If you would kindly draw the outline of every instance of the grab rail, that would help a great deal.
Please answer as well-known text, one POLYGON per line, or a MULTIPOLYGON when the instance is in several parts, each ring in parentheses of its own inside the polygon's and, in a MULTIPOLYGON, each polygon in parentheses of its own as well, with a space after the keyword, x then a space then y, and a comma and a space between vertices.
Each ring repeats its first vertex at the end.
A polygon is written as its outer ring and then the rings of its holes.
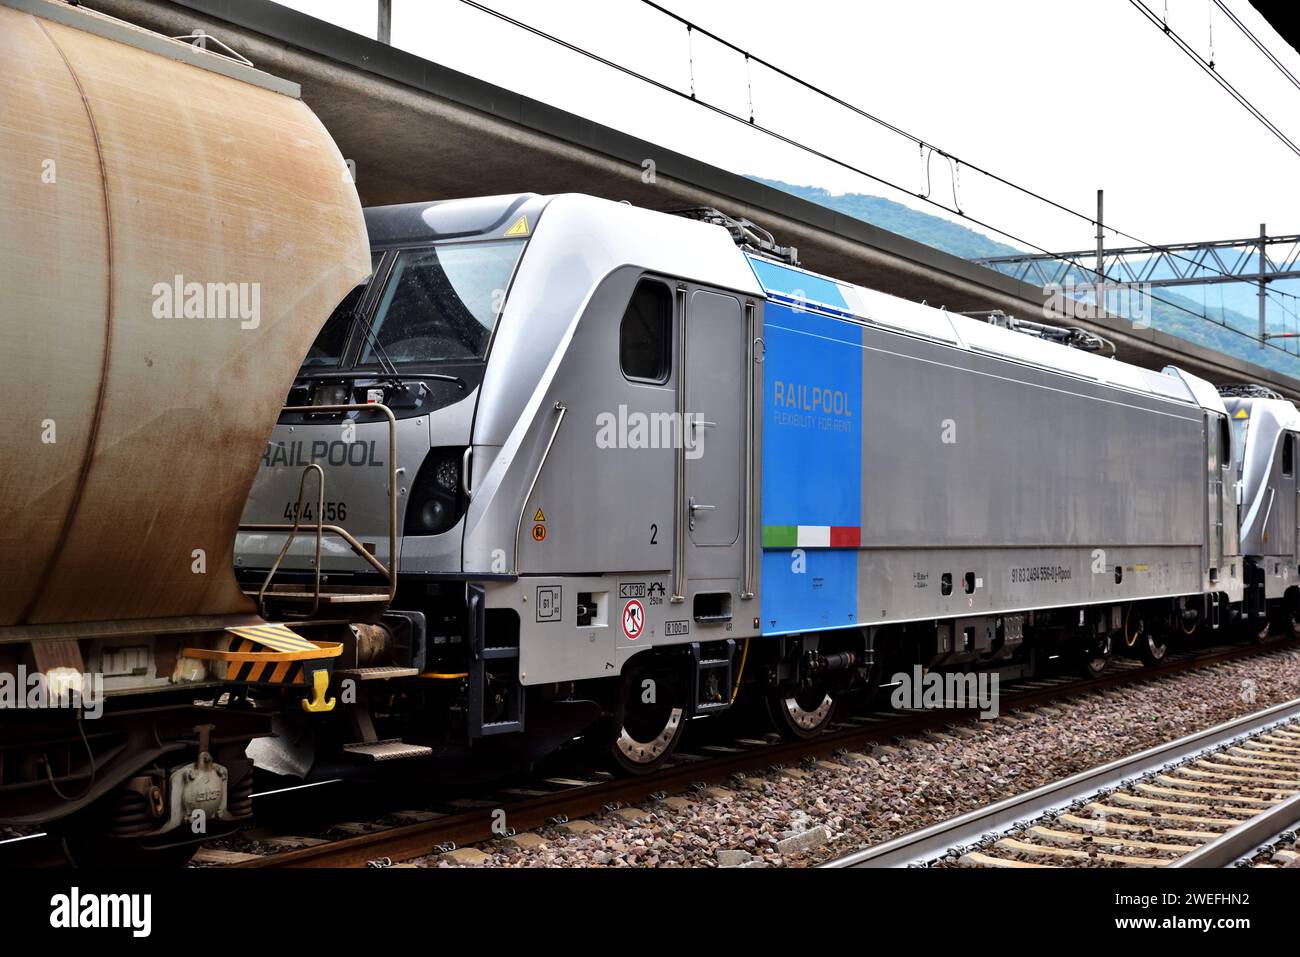
POLYGON ((310 618, 319 608, 321 573, 322 536, 324 516, 324 491, 325 477, 324 470, 317 463, 311 463, 303 469, 294 510, 294 519, 292 528, 265 579, 258 593, 258 604, 259 614, 266 618, 265 594, 284 557, 297 536, 302 514, 303 496, 307 477, 314 471, 318 478, 318 504, 315 541, 315 555, 314 566, 315 576, 312 608, 303 616, 310 618))
MULTIPOLYGON (((679 442, 675 454, 674 550, 671 603, 678 604, 685 601, 685 580, 686 540, 688 521, 686 494, 685 441, 679 442)), ((676 412, 684 434, 687 426, 686 391, 687 345, 689 296, 687 284, 681 283, 676 288, 678 310, 677 327, 679 331, 678 338, 675 401, 676 412)))
POLYGON ((746 379, 744 456, 743 581, 739 597, 743 600, 751 600, 754 596, 754 540, 755 444, 754 440, 755 420, 755 379, 758 374, 758 340, 756 336, 756 307, 753 300, 746 300, 744 307, 746 338, 746 379))
POLYGON ((567 409, 563 402, 556 401, 553 407, 558 416, 528 489, 521 503, 513 544, 513 561, 512 572, 517 576, 519 572, 519 559, 520 537, 528 503, 532 496, 566 413, 567 409))

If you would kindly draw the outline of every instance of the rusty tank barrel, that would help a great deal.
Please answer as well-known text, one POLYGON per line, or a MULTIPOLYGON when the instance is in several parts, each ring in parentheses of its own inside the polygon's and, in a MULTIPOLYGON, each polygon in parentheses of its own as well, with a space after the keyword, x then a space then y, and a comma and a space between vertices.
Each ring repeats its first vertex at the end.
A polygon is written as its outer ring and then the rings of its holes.
POLYGON ((297 368, 330 311, 370 269, 362 211, 344 160, 320 122, 289 85, 226 58, 81 10, 39 0, 4 0, 0 8, 0 61, 6 64, 0 116, 0 635, 29 626, 254 613, 234 578, 232 554, 236 528, 260 459, 297 368))

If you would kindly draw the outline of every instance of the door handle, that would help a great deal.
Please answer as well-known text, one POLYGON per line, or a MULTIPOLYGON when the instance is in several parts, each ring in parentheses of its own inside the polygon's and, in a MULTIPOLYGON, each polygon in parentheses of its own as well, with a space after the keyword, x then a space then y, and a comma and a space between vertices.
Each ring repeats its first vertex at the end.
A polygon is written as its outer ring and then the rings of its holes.
POLYGON ((703 510, 716 510, 717 506, 713 505, 698 504, 693 496, 688 500, 689 520, 689 528, 694 531, 695 525, 695 512, 703 510))

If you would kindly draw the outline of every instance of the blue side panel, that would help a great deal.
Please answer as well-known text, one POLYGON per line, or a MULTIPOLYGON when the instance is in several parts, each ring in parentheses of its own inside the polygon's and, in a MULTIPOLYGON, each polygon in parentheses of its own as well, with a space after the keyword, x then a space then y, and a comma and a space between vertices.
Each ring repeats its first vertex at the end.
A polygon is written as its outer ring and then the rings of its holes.
MULTIPOLYGON (((861 526, 862 329, 857 325, 768 300, 765 309, 765 335, 762 473, 762 526, 861 526)), ((789 547, 763 549, 761 612, 763 633, 782 633, 853 625, 857 617, 857 550, 853 548, 803 548, 799 557, 789 547)))
POLYGON ((837 283, 831 280, 776 263, 749 256, 750 264, 758 280, 766 291, 802 301, 823 304, 847 312, 848 304, 837 283))
POLYGON ((803 573, 795 573, 795 561, 792 551, 783 549, 764 549, 762 556, 761 633, 767 635, 820 630, 853 626, 857 619, 857 549, 808 549, 803 551, 805 566, 803 573))

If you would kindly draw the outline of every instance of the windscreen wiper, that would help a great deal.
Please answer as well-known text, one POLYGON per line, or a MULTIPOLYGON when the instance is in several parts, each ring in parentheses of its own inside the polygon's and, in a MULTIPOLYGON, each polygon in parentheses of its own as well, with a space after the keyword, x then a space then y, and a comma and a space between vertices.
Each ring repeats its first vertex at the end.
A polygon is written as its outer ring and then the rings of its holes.
POLYGON ((398 370, 386 352, 373 328, 372 324, 367 322, 365 328, 366 335, 374 349, 381 369, 397 388, 401 388, 402 382, 398 370))
POLYGON ((412 379, 450 382, 455 384, 464 392, 467 388, 467 384, 463 378, 454 374, 432 373, 400 373, 382 345, 371 324, 367 322, 366 329, 366 336, 373 346, 380 365, 388 380, 396 387, 400 389, 404 386, 404 380, 412 379))

